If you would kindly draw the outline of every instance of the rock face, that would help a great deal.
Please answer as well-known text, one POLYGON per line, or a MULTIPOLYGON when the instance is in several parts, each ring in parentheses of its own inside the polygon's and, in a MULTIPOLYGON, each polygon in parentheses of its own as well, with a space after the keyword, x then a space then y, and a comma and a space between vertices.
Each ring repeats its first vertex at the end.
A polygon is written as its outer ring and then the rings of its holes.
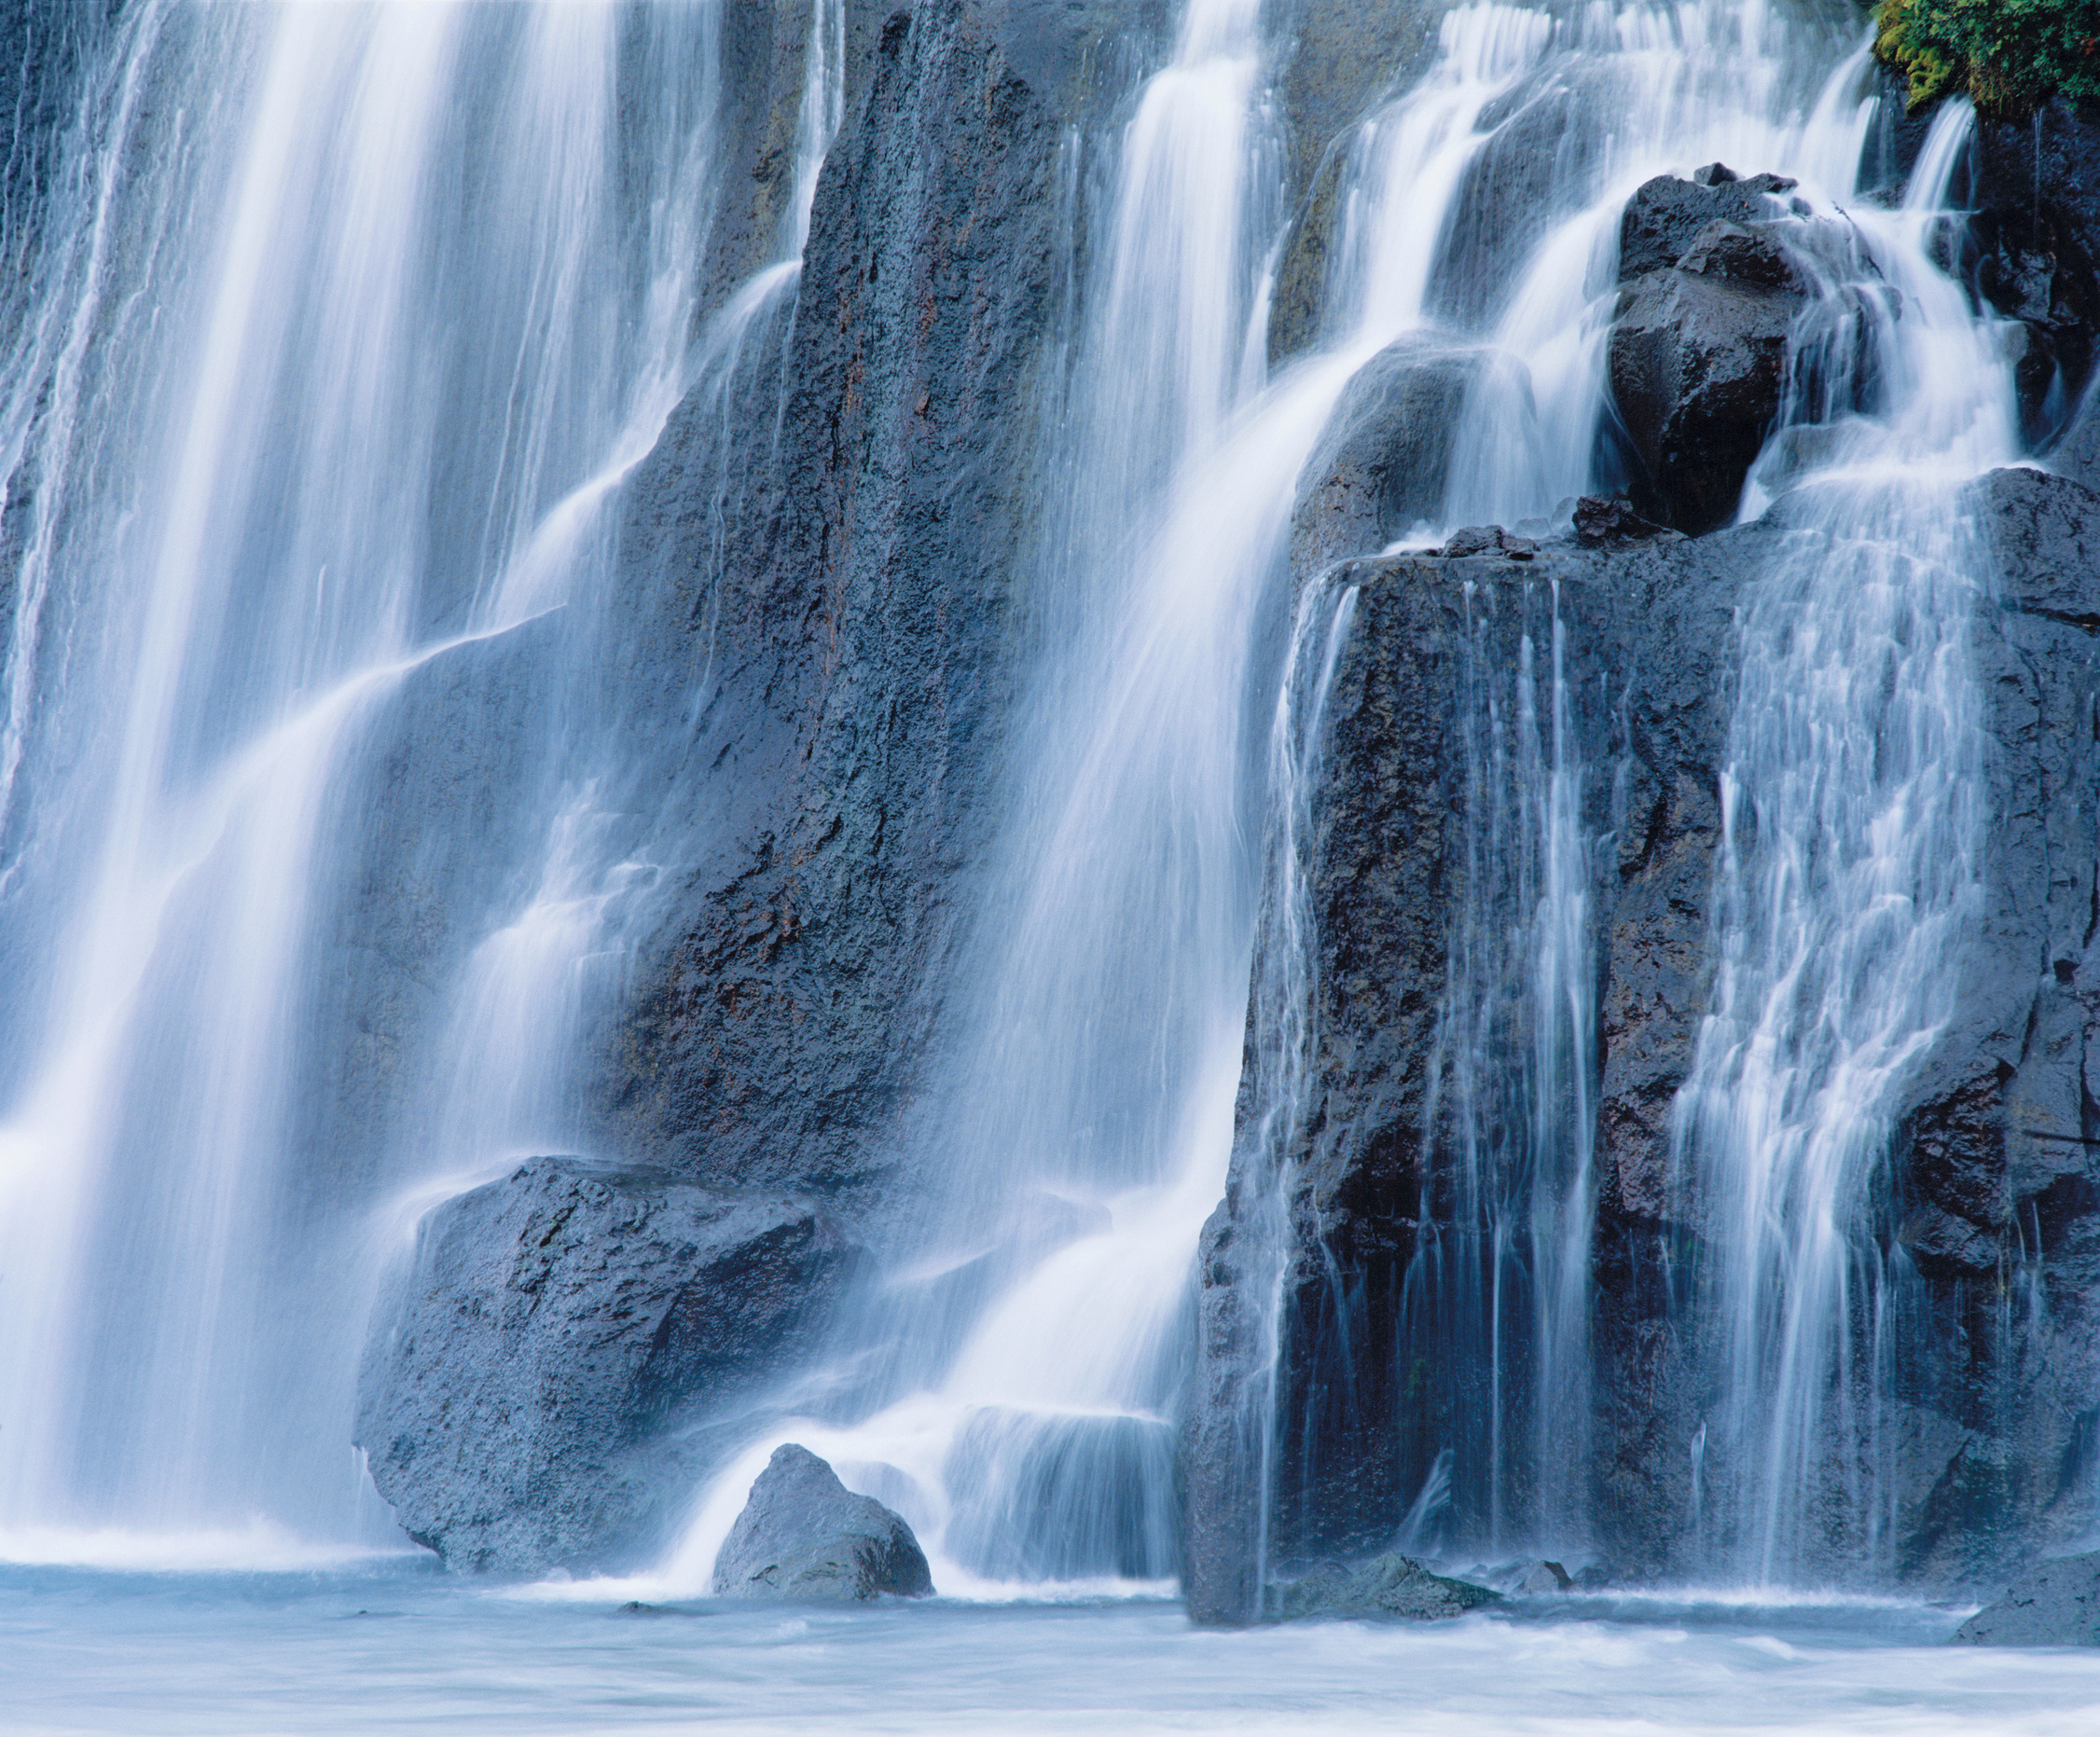
MULTIPOLYGON (((1623 1018, 1646 1027, 1663 1005, 1695 1007, 1706 884, 1718 813, 1711 779, 1724 724, 1725 623, 1756 528, 1692 543, 1678 539, 1612 554, 1549 546, 1524 563, 1502 555, 1367 560, 1335 569, 1328 584, 1356 590, 1349 631, 1333 673, 1302 869, 1314 948, 1303 1093, 1281 1151, 1264 1151, 1258 1135, 1264 995, 1278 932, 1264 915, 1232 1178, 1198 1250, 1201 1322, 1196 1399, 1184 1445, 1190 1496, 1189 1606, 1200 1620, 1248 1620, 1257 1604, 1247 1483, 1267 1404, 1293 1439, 1270 1494, 1272 1559, 1305 1561, 1376 1550, 1451 1452, 1450 1500, 1459 1511, 1488 1511, 1494 1429, 1521 1441, 1530 1426, 1513 1395, 1499 1418, 1482 1404, 1494 1294, 1481 1269, 1484 1205, 1464 1193, 1465 1156, 1485 1128, 1526 1126, 1521 1069, 1501 1069, 1486 1101, 1469 1098, 1477 1041, 1514 1051, 1526 1019, 1524 958, 1478 927, 1524 895, 1540 866, 1523 846, 1526 749, 1508 730, 1527 710, 1545 716, 1557 618, 1571 688, 1614 698, 1577 714, 1568 754, 1596 767, 1631 759, 1630 814, 1600 888, 1604 925, 1622 889, 1651 958, 1623 1018), (1286 1175, 1279 1369, 1273 1396, 1262 1377, 1264 1227, 1260 1201, 1286 1175), (1466 1036, 1454 1029, 1447 999, 1457 971, 1464 976, 1466 1036), (1432 1267, 1417 1257, 1440 1223, 1451 1232, 1432 1267)), ((1608 835, 1620 793, 1608 775, 1585 780, 1585 824, 1608 835)))
POLYGON ((2018 1579, 2000 1599, 1971 1616, 1951 1638, 1955 1644, 2016 1647, 2062 1646, 2100 1646, 2100 1551, 2047 1563, 2018 1579))
POLYGON ((1393 1552, 1355 1564, 1325 1563, 1299 1578, 1270 1588, 1269 1615, 1286 1620, 1319 1616, 1352 1617, 1393 1617, 1416 1620, 1450 1620, 1499 1602, 1499 1595, 1485 1587, 1436 1575, 1407 1556, 1393 1552))
MULTIPOLYGON (((1588 1515, 1596 1544, 1635 1577, 1691 1570, 1693 1457, 1708 1381, 1687 1330, 1700 1234, 1672 1190, 1672 1113, 1711 989, 1709 916, 1734 661, 1733 613, 1790 531, 1784 515, 1704 537, 1623 541, 1599 503, 1596 548, 1550 545, 1521 564, 1498 554, 1347 561, 1305 579, 1353 596, 1296 832, 1308 941, 1300 1095, 1281 1118, 1263 1084, 1282 946, 1273 852, 1231 1179, 1199 1248, 1199 1361, 1186 1432, 1190 1610, 1201 1621, 1247 1621, 1264 1598, 1251 1566, 1374 1551, 1442 1475, 1459 1527, 1539 1504, 1588 1515), (1480 929, 1484 913, 1529 910, 1540 865, 1524 840, 1545 811, 1554 761, 1507 721, 1554 717, 1547 648, 1556 646, 1570 709, 1555 723, 1588 838, 1596 1011, 1596 1204, 1584 1402, 1563 1404, 1534 1463, 1508 1445, 1539 1439, 1525 1390, 1553 1349, 1494 1312, 1487 1221, 1524 1222, 1524 1204, 1469 1193, 1481 1165, 1548 1165, 1567 1136, 1530 1147, 1542 1073, 1469 1068, 1471 1055, 1523 1056, 1540 1037, 1527 941, 1480 929), (1251 1529, 1268 1417, 1292 1450, 1275 1457, 1265 1541, 1251 1529), (1511 1376, 1494 1405, 1485 1396, 1495 1344, 1511 1376)), ((1985 913, 1954 971, 1959 1015, 1910 1079, 1896 1134, 1886 1206, 1872 1234, 1903 1276, 1881 1460, 1890 1570, 1918 1586, 1976 1584, 2023 1551, 2065 1547, 2092 1521, 2090 1447, 2100 1387, 2100 1191, 2094 1188, 2093 890, 2100 882, 2100 678, 2091 643, 2100 626, 2100 499, 2068 479, 2009 470, 1976 484, 1969 507, 1996 565, 1970 646, 1991 750, 1985 913)))
POLYGON ((969 868, 980 860, 1015 646, 1007 627, 1029 527, 1032 370, 1060 276, 1054 181, 1069 90, 1102 24, 1086 9, 969 6, 863 13, 848 125, 824 163, 799 288, 773 323, 753 331, 727 405, 696 391, 629 484, 621 533, 627 588, 610 630, 609 666, 624 671, 619 740, 679 740, 677 759, 628 773, 666 857, 684 863, 684 886, 640 944, 633 991, 592 1036, 591 1143, 716 1183, 854 1187, 881 1179, 912 1108, 969 868), (778 422, 780 439, 745 439, 741 431, 778 422))
POLYGON ((716 1560, 712 1585, 716 1596, 791 1602, 865 1602, 885 1595, 925 1597, 933 1592, 928 1563, 906 1523, 875 1499, 848 1491, 826 1462, 797 1444, 780 1446, 756 1482, 716 1560))
POLYGON ((422 1226, 412 1267, 374 1327, 357 1433, 376 1484, 409 1534, 460 1567, 523 1572, 632 1563, 661 1543, 682 1514, 696 1464, 705 1465, 711 1433, 738 1427, 743 1409, 815 1345, 856 1268, 857 1256, 817 1207, 787 1196, 724 1197, 656 1173, 615 1170, 570 1158, 542 1158, 448 1203, 422 1226))
MULTIPOLYGON (((1058 156, 1071 126, 1126 89, 1140 36, 1130 7, 968 0, 959 6, 847 7, 844 128, 826 157, 801 268, 749 279, 793 239, 785 235, 809 7, 730 7, 724 16, 725 88, 734 99, 721 184, 732 207, 717 214, 702 263, 713 320, 705 364, 654 448, 627 479, 615 506, 618 584, 539 630, 568 637, 550 683, 531 664, 471 721, 436 738, 508 740, 512 700, 534 700, 539 758, 506 767, 477 799, 500 825, 515 781, 534 776, 588 780, 634 894, 615 889, 608 942, 626 953, 621 981, 586 998, 577 1141, 643 1185, 539 1175, 454 1204, 424 1233, 430 1314, 368 1359, 364 1428, 377 1480, 409 1528, 450 1561, 519 1571, 629 1561, 666 1523, 667 1490, 691 1491, 780 1359, 807 1356, 851 1263, 847 1244, 869 1241, 890 1206, 898 1155, 927 1114, 920 1071, 938 1040, 942 986, 974 876, 988 853, 1003 724, 1022 649, 1014 623, 1042 495, 1033 374, 1067 275, 1058 156), (749 1260, 767 1276, 717 1367, 645 1402, 639 1381, 650 1338, 688 1276, 670 1251, 691 1244, 698 1268, 749 1260), (606 1188, 602 1206, 580 1206, 555 1246, 563 1301, 519 1289, 518 1238, 547 1190, 606 1188), (566 1238, 595 1220, 609 1240, 596 1278, 566 1238), (560 1334, 590 1349, 566 1379, 556 1372, 560 1334)), ((368 856, 418 868, 412 898, 389 889, 343 949, 361 1009, 334 1091, 343 1102, 381 1101, 402 1056, 414 1055, 426 1002, 422 966, 459 946, 422 892, 441 891, 448 866, 388 847, 454 780, 447 756, 403 759, 374 805, 368 856)))
POLYGON ((2059 98, 2024 124, 1982 122, 1972 160, 1973 177, 1962 203, 1975 207, 1962 238, 1957 265, 1977 294, 2021 330, 2021 351, 2016 368, 2024 431, 2032 444, 2043 448, 2064 429, 2092 379, 2100 332, 2100 118, 2059 98))

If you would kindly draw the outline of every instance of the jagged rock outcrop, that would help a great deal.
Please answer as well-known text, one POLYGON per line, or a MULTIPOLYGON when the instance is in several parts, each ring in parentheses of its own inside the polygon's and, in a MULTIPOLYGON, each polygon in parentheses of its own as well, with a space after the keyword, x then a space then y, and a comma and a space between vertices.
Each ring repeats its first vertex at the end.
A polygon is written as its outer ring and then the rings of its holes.
POLYGON ((788 1196, 722 1196, 667 1177, 549 1156, 447 1203, 421 1227, 413 1261, 374 1321, 356 1434, 376 1484, 409 1534, 459 1567, 512 1572, 621 1565, 661 1547, 689 1496, 693 1473, 770 1384, 813 1350, 858 1267, 858 1255, 819 1208, 788 1196))
POLYGON ((920 1597, 933 1593, 929 1565, 907 1523, 876 1499, 848 1491, 828 1463, 796 1443, 777 1448, 718 1553, 712 1582, 717 1597, 796 1603, 867 1602, 882 1596, 920 1597))
POLYGON ((2100 1646, 2100 1551, 2045 1563, 2018 1578, 2003 1596, 1969 1618, 1950 1639, 1955 1644, 2017 1647, 2063 1646, 2100 1646))

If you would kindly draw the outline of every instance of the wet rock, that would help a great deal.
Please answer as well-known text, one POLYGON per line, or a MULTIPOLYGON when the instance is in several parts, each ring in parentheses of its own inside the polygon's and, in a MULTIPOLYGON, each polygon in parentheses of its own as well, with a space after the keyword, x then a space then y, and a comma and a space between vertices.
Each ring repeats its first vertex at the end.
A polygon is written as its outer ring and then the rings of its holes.
POLYGON ((2100 1646, 2100 1551, 2043 1564, 2013 1583, 2001 1598, 1971 1616, 1950 1639, 1956 1644, 2008 1647, 2100 1646))
POLYGON ((1294 570, 1311 573, 1341 558, 1377 552, 1442 512, 1453 436, 1471 384, 1489 361, 1478 352, 1433 338, 1411 336, 1378 352, 1354 376, 1341 396, 1305 474, 1308 480, 1292 521, 1292 558, 1294 570))
POLYGON ((1530 1595, 1551 1595, 1574 1592, 1577 1583, 1560 1562, 1541 1559, 1518 1579, 1516 1591, 1530 1595))
POLYGON ((1790 178, 1766 173, 1741 179, 1718 162, 1697 171, 1691 181, 1662 175, 1643 184, 1628 201, 1621 219, 1619 281, 1622 286, 1676 264, 1691 248, 1699 233, 1717 221, 1745 227, 1770 219, 1787 208, 1782 197, 1798 185, 1790 178))
POLYGON ((2021 122, 1980 121, 1967 185, 1956 200, 1973 213, 1951 241, 1951 264, 1981 300, 2020 325, 2016 368, 2023 432, 2031 445, 2043 448, 2062 433, 2092 379, 2100 347, 2100 114, 2059 98, 2021 122))
POLYGON ((1530 559, 1536 553, 1539 545, 1536 540, 1513 535, 1499 526, 1465 527, 1452 532, 1442 553, 1447 558, 1502 555, 1513 559, 1530 559))
POLYGON ((1608 498, 1585 495, 1578 500, 1573 512, 1573 527, 1577 542, 1584 547, 1606 548, 1680 535, 1637 516, 1625 497, 1608 498))
POLYGON ((1485 106, 1475 128, 1489 136, 1466 167, 1425 296, 1425 311, 1462 331, 1488 331, 1518 290, 1540 242, 1554 226, 1596 198, 1596 181, 1614 148, 1604 118, 1612 109, 1590 86, 1611 76, 1601 62, 1563 61, 1523 80, 1485 106))
POLYGON ((1435 49, 1440 15, 1431 8, 1363 7, 1355 0, 1278 0, 1271 9, 1270 37, 1286 45, 1281 88, 1287 117, 1288 185, 1294 208, 1278 266, 1270 309, 1267 354, 1274 368, 1325 337, 1328 294, 1357 125, 1417 76, 1435 49))
POLYGON ((938 1047, 950 951, 996 823, 1002 727, 1015 676, 1010 615, 1042 488, 1034 369, 1066 267, 1060 170, 1071 102, 1124 8, 968 0, 953 6, 850 7, 847 121, 822 168, 800 279, 751 344, 727 409, 697 390, 624 488, 619 511, 620 588, 598 666, 619 674, 608 807, 634 835, 630 860, 667 864, 656 924, 635 939, 629 988, 587 1030, 586 1132, 592 1149, 651 1164, 715 1188, 820 1189, 846 1214, 874 1209, 903 1162, 928 1055, 938 1047))
POLYGON ((1789 333, 1809 292, 1785 248, 1769 227, 1752 228, 1717 218, 1699 228, 1669 269, 1650 271, 1623 289, 1609 347, 1609 368, 1614 404, 1634 460, 1628 491, 1641 515, 1696 536, 1734 517, 1748 473, 1780 411, 1789 333))
POLYGON ((1267 1599, 1269 1616, 1288 1621, 1311 1617, 1390 1617, 1424 1621, 1454 1619, 1499 1602, 1500 1595, 1483 1586, 1434 1574, 1416 1560, 1391 1551, 1361 1563, 1323 1563, 1299 1578, 1272 1585, 1267 1599))
POLYGON ((795 1443, 780 1446, 758 1479, 717 1557, 712 1587, 716 1596, 801 1603, 868 1602, 887 1594, 906 1597, 929 1596, 934 1591, 926 1559, 906 1522, 874 1498, 847 1491, 828 1463, 795 1443))
MULTIPOLYGON (((1474 1235, 1452 1230, 1469 1140, 1459 1100, 1477 1091, 1491 1126, 1529 1126, 1510 1079, 1439 1046, 1446 999, 1471 911, 1515 889, 1511 853, 1480 849, 1478 839, 1521 834, 1500 805, 1521 802, 1522 745, 1507 736, 1513 721, 1551 705, 1537 681, 1560 617, 1570 691, 1612 697, 1578 708, 1568 751, 1588 766, 1624 765, 1624 776, 1583 780, 1584 826, 1614 841, 1596 903, 1610 1059, 1598 1165, 1659 1213, 1665 1192, 1668 1103, 1689 1058, 1698 1018, 1733 605, 1769 531, 1750 527, 1694 542, 1672 536, 1610 551, 1546 545, 1530 563, 1403 556, 1348 563, 1322 582, 1356 589, 1353 617, 1332 674, 1303 873, 1312 948, 1303 1100, 1283 1150, 1267 1154, 1251 1068, 1243 1078, 1231 1179, 1198 1248, 1199 1357, 1184 1447, 1189 1509, 1188 1607, 1198 1621, 1247 1621, 1255 1608, 1251 1578, 1264 1544, 1270 1560, 1344 1560, 1379 1549, 1449 1454, 1449 1517, 1462 1537, 1490 1523, 1492 1438, 1524 1439, 1527 1399, 1512 1390, 1492 1417, 1467 1345, 1488 1343, 1474 1235), (1271 1405, 1292 1432, 1269 1495, 1270 1537, 1253 1537, 1261 1437, 1271 1405), (1273 1158, 1290 1179, 1280 1252, 1265 1244, 1264 1165, 1273 1158), (1273 1386, 1265 1376, 1266 1302, 1279 1293, 1281 1358, 1273 1386)), ((1524 1029, 1522 951, 1481 944, 1466 982, 1468 1027, 1506 1036, 1524 1029)), ((1248 1040, 1250 1059, 1270 1041, 1261 999, 1287 944, 1264 917, 1248 1040)), ((1638 1279, 1610 1296, 1637 1313, 1636 1333, 1668 1299, 1644 1288, 1653 1269, 1644 1243, 1638 1279)), ((1628 1506, 1648 1512, 1645 1483, 1628 1492, 1628 1506)), ((1650 1389, 1626 1386, 1629 1414, 1650 1389)))
POLYGON ((422 1226, 412 1263, 379 1312, 366 1353, 357 1431, 375 1484, 408 1533, 459 1568, 525 1573, 629 1565, 661 1544, 720 1440, 712 1434, 818 1342, 859 1259, 817 1208, 786 1195, 723 1196, 656 1173, 609 1168, 573 1158, 541 1158, 440 1206, 422 1226))

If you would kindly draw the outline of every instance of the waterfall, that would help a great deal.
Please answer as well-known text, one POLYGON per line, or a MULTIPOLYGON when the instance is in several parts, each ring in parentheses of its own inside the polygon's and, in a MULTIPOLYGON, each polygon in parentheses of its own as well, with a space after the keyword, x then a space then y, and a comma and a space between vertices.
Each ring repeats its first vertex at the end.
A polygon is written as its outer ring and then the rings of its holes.
MULTIPOLYGON (((779 384, 827 155, 846 126, 850 13, 841 0, 782 0, 798 48, 756 240, 736 244, 729 5, 132 4, 80 41, 76 108, 29 205, 6 212, 0 543, 11 577, 0 745, 0 1551, 54 1528, 367 1545, 394 1537, 348 1441, 368 1302, 421 1214, 535 1153, 589 1150, 584 1035, 614 1018, 718 814, 684 810, 733 545, 762 515, 738 455, 791 413, 779 384), (670 443, 709 546, 687 595, 622 569, 615 506, 670 443), (695 623, 698 668, 621 687, 651 609, 695 623)), ((1801 248, 1822 274, 1795 341, 1789 413, 1744 497, 1786 540, 1744 602, 1711 939, 1714 993, 1677 1114, 1676 1187, 1704 1242, 1681 1326, 1717 1397, 1694 1441, 1699 1568, 1768 1580, 1878 1560, 1883 1384, 1905 1332, 1905 1255, 1873 1216, 1901 1092, 1948 1016, 1939 969, 1976 912, 1982 728, 1965 637, 1979 572, 1954 489, 2019 449, 2003 347, 1933 260, 1968 115, 1945 110, 1898 213, 1852 199, 1874 106, 1856 21, 1734 0, 1561 7, 1474 1, 1442 13, 1425 70, 1335 143, 1333 219, 1306 341, 1270 362, 1279 281, 1316 200, 1290 209, 1279 10, 1254 0, 1186 0, 1161 56, 1102 127, 1065 137, 1066 295, 1031 379, 1022 671, 999 768, 997 834, 940 1000, 945 1035, 853 1318, 710 1476, 655 1585, 695 1590, 771 1448, 796 1439, 911 1520, 946 1591, 1170 1581, 1182 1548, 1174 1433, 1192 1374, 1191 1263, 1239 1141, 1258 1319, 1236 1425, 1249 1449, 1256 1583, 1274 1567, 1307 1402, 1284 1365, 1303 1270, 1338 1266, 1294 1194, 1316 971, 1304 886, 1333 674, 1363 624, 1341 549, 1306 556, 1292 521, 1353 387, 1378 368, 1444 370, 1453 414, 1423 434, 1404 549, 1476 523, 1547 531, 1612 463, 1601 434, 1621 209, 1642 181, 1715 159, 1798 176, 1801 248)), ((1465 856, 1429 1069, 1421 1223, 1396 1262, 1390 1359, 1421 1377, 1388 1532, 1416 1550, 1580 1546, 1590 1499, 1602 790, 1563 598, 1539 583, 1472 598, 1454 725, 1467 754, 1465 856)))
POLYGON ((348 1443, 357 1341, 396 1198, 438 1187, 463 1151, 429 1102, 479 1106, 470 1163, 565 1137, 554 1030, 611 862, 591 833, 589 728, 564 743, 549 695, 587 648, 610 551, 600 507, 685 390, 716 152, 716 15, 712 7, 200 7, 140 0, 89 66, 33 255, 31 316, 15 329, 1 439, 16 564, 1 753, 0 942, 11 965, 0 1171, 0 1529, 273 1530, 324 1542, 388 1536, 348 1443), (492 997, 510 1021, 467 1041, 492 997))

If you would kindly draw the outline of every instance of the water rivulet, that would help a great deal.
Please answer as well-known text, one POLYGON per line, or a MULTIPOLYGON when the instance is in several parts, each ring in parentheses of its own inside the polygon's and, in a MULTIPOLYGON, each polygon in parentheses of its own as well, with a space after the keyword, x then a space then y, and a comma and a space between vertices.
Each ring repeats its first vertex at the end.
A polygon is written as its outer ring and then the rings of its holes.
POLYGON ((697 1592, 758 1467, 796 1440, 912 1523, 942 1590, 1185 1578, 1199 1617, 1251 1617, 1268 1581, 1389 1547, 1487 1568, 1540 1552, 1606 1574, 1881 1584, 1962 1579, 2090 1523, 2100 1399, 2085 1056, 2095 832, 2086 490, 2020 460, 2078 467, 2094 283, 2069 111, 2010 132, 1889 106, 1849 7, 1156 4, 127 4, 8 24, 0 537, 8 639, 0 728, 0 1551, 65 1553, 89 1533, 172 1536, 220 1554, 419 1538, 460 1567, 641 1571, 697 1592))

